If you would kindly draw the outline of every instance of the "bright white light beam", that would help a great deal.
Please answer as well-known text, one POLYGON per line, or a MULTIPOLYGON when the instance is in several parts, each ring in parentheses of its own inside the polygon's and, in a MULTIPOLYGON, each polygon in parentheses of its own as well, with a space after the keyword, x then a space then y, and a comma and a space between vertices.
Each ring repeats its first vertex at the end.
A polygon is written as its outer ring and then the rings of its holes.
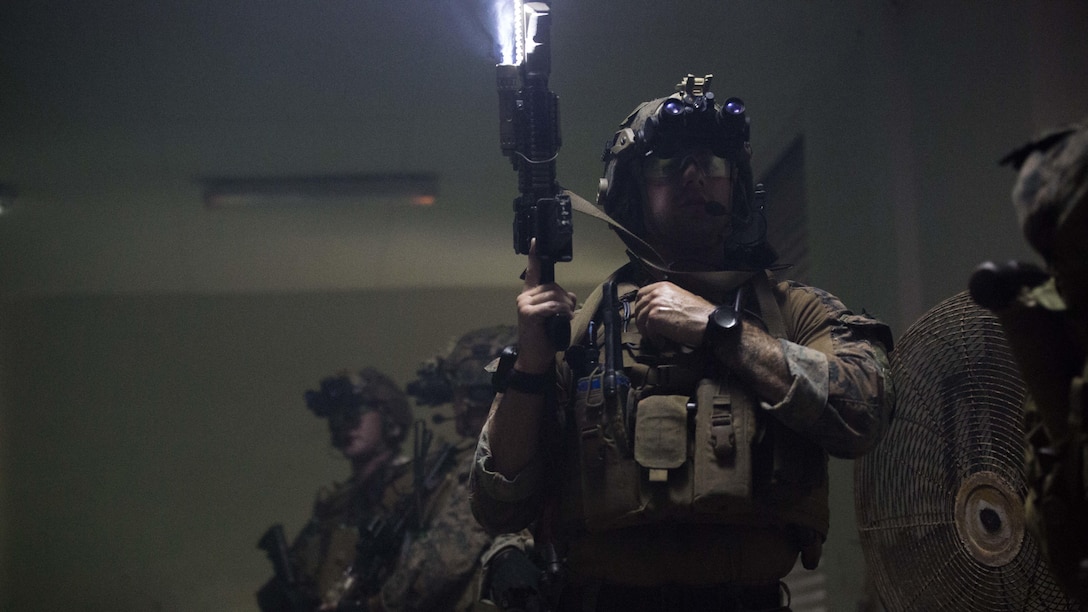
POLYGON ((548 4, 541 2, 527 2, 523 0, 495 2, 496 14, 497 38, 501 47, 502 64, 520 66, 525 60, 527 55, 532 53, 539 44, 535 40, 539 16, 549 14, 548 4))

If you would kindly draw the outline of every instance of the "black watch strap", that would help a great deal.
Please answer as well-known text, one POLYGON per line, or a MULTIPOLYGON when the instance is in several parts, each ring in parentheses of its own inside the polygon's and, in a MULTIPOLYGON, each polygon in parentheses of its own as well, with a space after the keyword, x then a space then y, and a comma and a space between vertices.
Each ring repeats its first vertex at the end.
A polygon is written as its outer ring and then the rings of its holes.
POLYGON ((541 395, 545 394, 554 380, 553 375, 549 373, 531 374, 513 368, 506 380, 506 388, 533 395, 541 395))
POLYGON ((736 290, 733 305, 720 305, 709 315, 706 329, 704 333, 704 344, 713 347, 723 340, 735 337, 740 332, 744 294, 744 286, 736 290))
POLYGON ((518 354, 516 346, 508 346, 502 351, 492 378, 492 387, 498 394, 511 389, 527 394, 538 395, 544 395, 555 380, 554 371, 540 374, 531 374, 517 370, 513 367, 518 354))

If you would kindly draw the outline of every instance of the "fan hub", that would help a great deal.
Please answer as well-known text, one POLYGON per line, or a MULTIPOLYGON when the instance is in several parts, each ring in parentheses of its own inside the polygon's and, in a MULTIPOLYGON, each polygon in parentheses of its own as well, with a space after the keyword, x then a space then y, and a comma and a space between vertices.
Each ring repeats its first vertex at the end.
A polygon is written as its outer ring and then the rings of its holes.
POLYGON ((991 567, 1002 567, 1015 559, 1020 550, 1024 536, 1025 522, 1023 500, 1006 482, 995 473, 986 471, 973 474, 963 481, 956 496, 955 509, 955 523, 958 535, 969 553, 979 562, 991 567))

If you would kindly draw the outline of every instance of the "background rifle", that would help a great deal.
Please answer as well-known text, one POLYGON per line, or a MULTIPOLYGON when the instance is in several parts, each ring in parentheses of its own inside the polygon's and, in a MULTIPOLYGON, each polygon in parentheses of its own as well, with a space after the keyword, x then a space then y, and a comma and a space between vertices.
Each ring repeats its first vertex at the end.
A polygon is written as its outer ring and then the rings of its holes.
MULTIPOLYGON (((571 200, 556 183, 556 159, 561 142, 560 138, 557 95, 549 90, 551 14, 548 2, 525 2, 514 0, 514 26, 515 56, 513 64, 503 63, 497 65, 497 85, 499 97, 500 143, 503 154, 509 158, 518 175, 519 196, 514 200, 513 244, 516 254, 528 254, 531 240, 536 238, 536 256, 541 259, 541 284, 554 282, 554 263, 571 261, 573 226, 571 200)), ((570 334, 569 321, 554 315, 546 323, 549 336, 556 348, 562 350, 568 347, 570 334)))
POLYGON ((339 610, 365 610, 365 598, 377 593, 393 568, 409 531, 421 528, 424 515, 424 508, 430 497, 442 482, 446 471, 449 467, 456 447, 446 442, 439 451, 429 470, 424 466, 433 433, 418 420, 416 425, 414 473, 412 493, 401 498, 390 513, 371 517, 360 528, 355 561, 346 571, 338 587, 341 591, 339 610))
POLYGON ((258 547, 266 552, 274 570, 274 577, 261 588, 257 594, 259 608, 266 612, 284 612, 309 611, 315 608, 317 601, 302 589, 289 558, 287 545, 282 524, 271 525, 258 542, 258 547))

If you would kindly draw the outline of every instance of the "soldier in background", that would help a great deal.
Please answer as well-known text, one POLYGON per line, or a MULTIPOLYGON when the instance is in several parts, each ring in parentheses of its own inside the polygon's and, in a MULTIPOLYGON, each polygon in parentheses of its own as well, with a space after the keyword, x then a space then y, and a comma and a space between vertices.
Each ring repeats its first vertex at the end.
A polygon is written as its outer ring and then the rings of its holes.
POLYGON ((350 462, 351 474, 346 481, 319 490, 311 518, 286 552, 284 565, 277 568, 277 575, 262 587, 256 596, 261 610, 267 612, 337 609, 344 595, 344 579, 355 561, 360 525, 374 516, 390 512, 411 493, 412 482, 409 458, 399 453, 413 420, 407 397, 395 382, 376 369, 367 368, 357 372, 342 371, 321 381, 319 390, 306 391, 306 405, 317 417, 327 418, 332 445, 350 462))
POLYGON ((993 310, 1001 322, 1029 392, 1025 408, 1027 498, 1026 518, 1057 580, 1070 596, 1088 605, 1088 432, 1084 423, 1088 398, 1086 351, 1088 347, 1088 122, 1052 131, 1014 151, 1002 161, 1019 170, 1012 197, 1021 228, 1029 244, 1044 258, 1046 270, 1015 262, 1007 265, 984 264, 971 279, 971 294, 979 304, 993 310))
MULTIPOLYGON (((485 600, 492 591, 491 581, 484 583, 485 567, 497 566, 504 610, 530 596, 539 571, 526 557, 532 538, 525 533, 491 536, 473 519, 468 501, 467 480, 478 434, 494 395, 487 367, 516 338, 516 328, 498 325, 469 332, 419 370, 420 378, 408 386, 420 406, 438 406, 452 411, 460 441, 432 446, 430 431, 413 418, 406 394, 388 377, 369 367, 355 375, 346 371, 322 380, 320 390, 306 392, 307 405, 317 416, 328 418, 332 443, 352 464, 350 479, 319 491, 311 519, 287 551, 276 575, 257 594, 262 612, 333 610, 341 612, 388 611, 463 611, 499 609, 485 600), (414 455, 405 457, 399 451, 410 427, 414 430, 414 455)), ((273 545, 267 533, 260 546, 269 550, 273 545)))
POLYGON ((379 596, 371 600, 370 610, 405 611, 457 611, 497 609, 485 600, 489 587, 482 585, 483 565, 495 558, 514 561, 516 567, 526 568, 529 583, 537 575, 535 568, 516 555, 527 548, 529 536, 515 534, 492 537, 472 517, 467 486, 476 440, 495 394, 486 366, 498 357, 504 348, 516 341, 516 328, 512 326, 494 326, 471 331, 454 342, 451 348, 425 364, 419 371, 419 378, 407 386, 419 405, 452 410, 459 440, 455 444, 454 467, 446 474, 445 481, 435 492, 433 517, 423 532, 409 545, 402 560, 386 581, 379 596))

